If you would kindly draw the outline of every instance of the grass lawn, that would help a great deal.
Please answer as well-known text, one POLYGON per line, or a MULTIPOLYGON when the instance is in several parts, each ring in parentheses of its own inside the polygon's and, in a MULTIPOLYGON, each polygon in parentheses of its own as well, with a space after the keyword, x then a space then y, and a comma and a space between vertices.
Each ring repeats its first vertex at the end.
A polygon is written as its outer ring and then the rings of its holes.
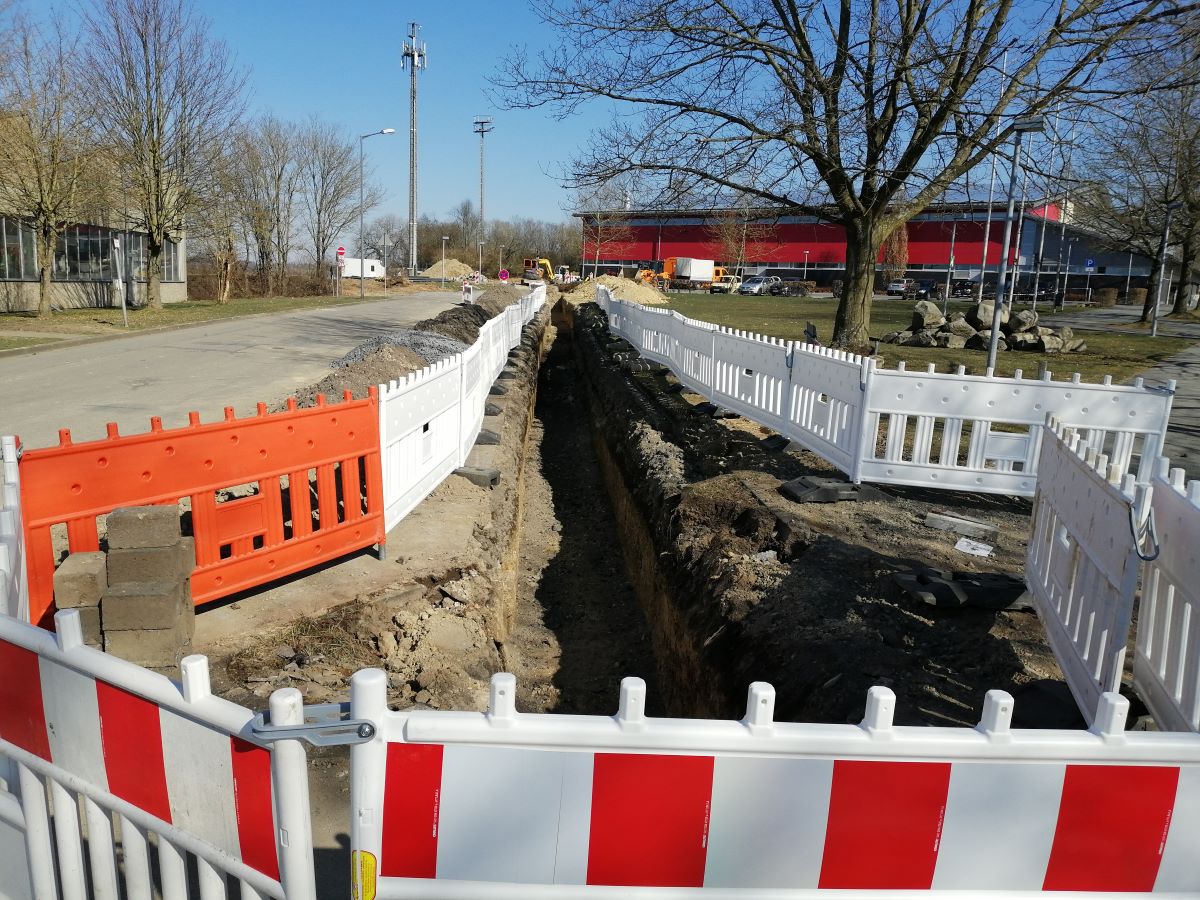
MULTIPOLYGON (((355 290, 352 295, 340 297, 282 297, 234 299, 224 306, 208 301, 190 301, 166 305, 161 311, 144 308, 129 311, 129 331, 200 322, 219 320, 248 315, 320 308, 361 302, 355 290)), ((14 313, 0 314, 0 333, 10 335, 24 331, 55 333, 66 335, 91 334, 113 334, 125 331, 120 308, 87 308, 59 311, 46 318, 14 313)), ((366 303, 384 299, 381 295, 367 295, 366 303)), ((389 295, 392 300, 406 292, 396 289, 389 295)), ((422 286, 425 290, 437 290, 436 286, 422 286)))
POLYGON ((49 343, 53 343, 58 339, 50 337, 19 337, 0 334, 0 352, 8 350, 40 345, 49 343))
MULTIPOLYGON (((1027 377, 1037 377, 1043 364, 1052 371, 1056 380, 1068 378, 1078 371, 1085 381, 1096 382, 1110 374, 1115 382, 1124 381, 1192 344, 1184 338, 1154 338, 1121 328, 1106 332, 1077 332, 1087 343, 1087 352, 1064 354, 1040 354, 1011 351, 998 354, 998 374, 1010 375, 1019 367, 1027 377)), ((814 323, 820 341, 828 341, 832 334, 836 301, 828 299, 697 294, 671 294, 668 306, 690 317, 787 340, 803 340, 806 323, 814 323)), ((880 343, 879 353, 888 368, 903 360, 909 368, 925 368, 935 362, 938 371, 947 371, 963 364, 969 374, 984 374, 987 352, 961 349, 905 347, 880 343)), ((875 337, 909 327, 913 302, 878 298, 872 308, 870 333, 875 337)), ((967 311, 973 304, 965 302, 950 302, 950 311, 967 311)))

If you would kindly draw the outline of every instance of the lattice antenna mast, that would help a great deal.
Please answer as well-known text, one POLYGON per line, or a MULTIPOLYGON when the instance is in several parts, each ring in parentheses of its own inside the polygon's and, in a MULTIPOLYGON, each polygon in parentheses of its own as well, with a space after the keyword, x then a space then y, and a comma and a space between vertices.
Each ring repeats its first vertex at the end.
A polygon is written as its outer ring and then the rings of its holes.
POLYGON ((409 269, 411 276, 417 275, 417 187, 418 166, 417 95, 418 71, 427 67, 427 56, 426 45, 418 40, 420 28, 419 23, 411 22, 409 29, 409 41, 404 44, 402 66, 410 70, 410 127, 409 190, 409 269))
POLYGON ((480 213, 479 243, 483 243, 485 236, 486 224, 484 202, 484 136, 495 128, 491 117, 476 117, 473 122, 473 129, 480 137, 480 213))

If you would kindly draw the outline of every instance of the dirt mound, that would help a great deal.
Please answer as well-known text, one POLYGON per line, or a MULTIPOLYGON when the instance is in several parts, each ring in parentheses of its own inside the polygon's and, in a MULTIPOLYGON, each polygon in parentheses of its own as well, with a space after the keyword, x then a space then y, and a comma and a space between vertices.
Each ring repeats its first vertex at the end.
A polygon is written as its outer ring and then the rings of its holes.
POLYGON ((618 276, 602 275, 597 278, 579 283, 572 288, 568 288, 567 298, 573 303, 594 302, 597 285, 603 285, 609 289, 614 297, 646 305, 661 305, 667 303, 667 298, 656 289, 642 282, 618 276))
POLYGON ((447 258, 443 264, 441 260, 419 273, 423 276, 438 278, 458 279, 470 275, 475 271, 473 267, 452 258, 447 258))
POLYGON ((514 284, 502 284, 489 282, 484 289, 482 294, 476 297, 475 305, 483 307, 490 315, 498 314, 508 306, 526 296, 530 291, 530 287, 514 284))
POLYGON ((346 389, 351 391, 355 399, 366 397, 370 387, 396 379, 425 367, 430 362, 407 347, 388 343, 354 363, 340 367, 326 378, 299 391, 294 395, 301 407, 309 407, 315 405, 317 394, 323 394, 330 402, 340 402, 346 389))

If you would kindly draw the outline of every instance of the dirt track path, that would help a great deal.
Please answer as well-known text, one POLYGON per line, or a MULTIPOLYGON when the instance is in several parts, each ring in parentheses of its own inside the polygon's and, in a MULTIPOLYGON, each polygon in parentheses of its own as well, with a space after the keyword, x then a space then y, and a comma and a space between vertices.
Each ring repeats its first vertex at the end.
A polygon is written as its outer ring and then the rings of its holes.
POLYGON ((517 619, 509 647, 520 686, 519 703, 521 710, 584 714, 611 714, 616 711, 621 677, 639 675, 648 683, 648 712, 656 710, 655 664, 644 616, 626 573, 613 515, 594 453, 588 413, 562 336, 542 370, 526 469, 517 619))

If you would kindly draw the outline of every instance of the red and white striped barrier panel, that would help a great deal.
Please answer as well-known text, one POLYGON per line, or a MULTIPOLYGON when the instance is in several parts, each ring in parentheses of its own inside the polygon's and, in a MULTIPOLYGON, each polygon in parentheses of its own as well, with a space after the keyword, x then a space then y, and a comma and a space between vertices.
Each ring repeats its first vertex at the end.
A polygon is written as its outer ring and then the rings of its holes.
MULTIPOLYGON (((92 890, 85 895, 117 898, 112 814, 120 816, 125 878, 149 885, 144 831, 156 833, 163 885, 185 883, 184 852, 197 856, 202 879, 217 884, 229 873, 242 881, 242 896, 307 897, 303 882, 311 880, 311 828, 307 820, 307 784, 297 785, 303 816, 288 826, 280 820, 280 798, 273 794, 272 751, 248 739, 253 712, 209 694, 207 659, 195 655, 182 661, 182 688, 165 677, 82 645, 76 612, 67 610, 56 615, 57 635, 6 617, 0 617, 0 752, 22 768, 22 801, 27 819, 34 803, 33 820, 45 819, 45 796, 38 785, 43 778, 58 803, 81 795, 86 801, 92 890), (284 845, 300 862, 281 875, 284 845), (295 892, 284 892, 289 879, 297 883, 295 892)), ((81 896, 84 876, 78 822, 57 814, 52 825, 65 896, 81 896)), ((49 861, 49 834, 42 835, 43 853, 31 844, 29 856, 34 879, 51 885, 56 873, 44 870, 49 861)), ((303 752, 291 777, 305 782, 303 752)), ((284 772, 275 772, 276 789, 284 772)))
POLYGON ((1200 894, 1200 735, 1123 733, 1126 700, 1106 694, 1091 732, 1010 731, 1013 700, 1002 692, 990 692, 977 729, 893 727, 894 694, 885 688, 872 688, 862 726, 773 723, 774 691, 766 684, 751 686, 748 717, 741 722, 645 719, 641 679, 623 681, 621 711, 613 718, 516 714, 514 678, 496 675, 488 714, 385 709, 386 677, 379 670, 363 670, 352 681, 352 716, 381 724, 375 740, 352 749, 352 806, 356 885, 362 897, 539 897, 618 896, 789 897, 827 891, 1001 891, 1011 894, 1052 891, 1200 894))

